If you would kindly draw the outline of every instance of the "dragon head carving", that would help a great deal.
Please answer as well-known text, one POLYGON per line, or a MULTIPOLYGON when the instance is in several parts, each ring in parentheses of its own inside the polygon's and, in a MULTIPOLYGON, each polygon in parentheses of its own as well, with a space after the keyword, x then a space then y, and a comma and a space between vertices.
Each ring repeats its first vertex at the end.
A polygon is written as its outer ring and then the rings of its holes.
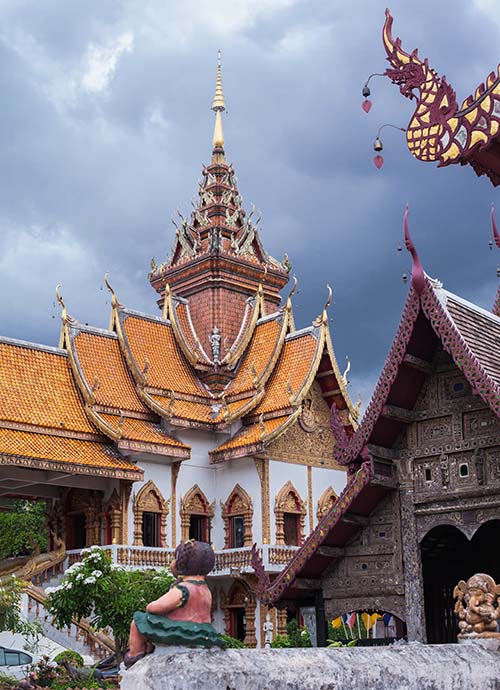
POLYGON ((392 28, 393 18, 388 9, 386 9, 386 17, 383 29, 383 40, 388 60, 392 67, 387 69, 385 73, 391 80, 395 84, 399 85, 401 94, 409 98, 416 98, 413 90, 422 86, 426 80, 428 68, 427 60, 422 61, 419 57, 416 48, 410 55, 402 49, 400 38, 393 39, 392 34, 392 28))

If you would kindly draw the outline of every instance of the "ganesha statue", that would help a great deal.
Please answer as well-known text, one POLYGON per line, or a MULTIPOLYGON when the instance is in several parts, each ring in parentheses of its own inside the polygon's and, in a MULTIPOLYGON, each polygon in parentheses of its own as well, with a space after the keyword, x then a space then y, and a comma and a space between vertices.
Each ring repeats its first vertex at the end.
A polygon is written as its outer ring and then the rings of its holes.
POLYGON ((124 659, 125 668, 129 668, 140 659, 153 652, 155 648, 154 643, 192 647, 224 647, 225 643, 222 637, 216 632, 211 623, 211 609, 212 597, 205 578, 214 566, 215 556, 211 545, 201 542, 190 540, 180 544, 177 548, 170 569, 177 579, 170 589, 158 599, 148 604, 145 612, 136 612, 130 627, 129 648, 124 659))
POLYGON ((459 619, 459 626, 460 632, 457 638, 462 639, 480 637, 500 638, 500 633, 497 628, 500 620, 500 609, 497 604, 497 597, 500 592, 500 586, 496 584, 491 576, 480 573, 472 576, 467 581, 461 580, 454 589, 453 595, 457 600, 455 606, 455 612, 459 619))

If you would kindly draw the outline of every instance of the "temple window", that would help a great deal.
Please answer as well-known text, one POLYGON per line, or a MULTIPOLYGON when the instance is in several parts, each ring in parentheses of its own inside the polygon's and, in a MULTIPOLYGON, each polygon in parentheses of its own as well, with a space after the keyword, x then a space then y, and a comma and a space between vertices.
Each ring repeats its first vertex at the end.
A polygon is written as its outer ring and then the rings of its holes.
POLYGON ((291 482, 289 480, 277 494, 275 501, 276 531, 276 543, 280 544, 297 546, 301 544, 304 538, 305 516, 307 512, 306 503, 303 501, 291 482))
POLYGON ((338 495, 331 486, 330 486, 325 489, 320 498, 318 502, 317 516, 318 521, 330 510, 337 501, 338 495))
POLYGON ((211 505, 206 496, 199 486, 195 485, 184 496, 181 501, 181 536, 182 540, 193 539, 210 543, 211 541, 211 523, 214 513, 215 501, 211 505))
POLYGON ((430 481, 432 480, 432 476, 431 469, 427 467, 426 469, 425 467, 425 479, 426 481, 430 481))
POLYGON ((165 500, 156 485, 150 480, 141 488, 134 498, 133 506, 134 514, 134 545, 154 547, 167 547, 166 533, 167 521, 169 509, 169 500, 165 500))
POLYGON ((459 476, 463 478, 465 478, 469 476, 469 470, 468 465, 467 463, 463 463, 459 465, 459 476))
POLYGON ((252 500, 246 491, 237 483, 225 503, 222 504, 222 516, 224 521, 225 533, 225 541, 224 548, 240 548, 252 545, 252 529, 253 507, 252 500))
POLYGON ((193 539, 197 541, 206 542, 210 542, 209 526, 209 520, 206 516, 194 515, 189 515, 189 539, 193 539))
POLYGON ((300 544, 300 529, 299 518, 300 516, 294 513, 284 513, 283 517, 284 545, 297 546, 300 544))
POLYGON ((142 516, 142 538, 143 546, 157 547, 161 546, 160 539, 160 524, 161 514, 156 512, 144 512, 142 516))

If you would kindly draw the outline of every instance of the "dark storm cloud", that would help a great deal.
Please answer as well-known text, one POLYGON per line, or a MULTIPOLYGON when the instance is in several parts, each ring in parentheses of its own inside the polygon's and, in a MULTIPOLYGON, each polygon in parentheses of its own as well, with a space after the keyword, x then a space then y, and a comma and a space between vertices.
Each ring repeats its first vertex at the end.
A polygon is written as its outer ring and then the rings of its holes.
MULTIPOLYGON (((352 360, 353 397, 361 389, 366 401, 392 339, 407 291, 400 276, 409 270, 408 254, 396 250, 401 241, 404 204, 410 202, 412 233, 427 271, 439 277, 448 288, 489 308, 496 289, 495 267, 500 258, 488 250, 488 209, 497 192, 469 168, 452 167, 442 171, 411 159, 400 132, 383 131, 385 166, 379 173, 372 164, 372 143, 378 127, 387 121, 405 127, 414 107, 385 79, 372 81, 374 107, 368 116, 361 111, 361 87, 370 72, 386 69, 381 34, 385 4, 378 0, 335 3, 318 0, 219 0, 212 2, 65 2, 38 3, 8 0, 0 7, 0 131, 2 178, 0 205, 1 332, 5 335, 55 344, 58 334, 58 311, 52 306, 55 283, 62 282, 69 311, 81 320, 106 326, 109 311, 101 278, 107 270, 122 302, 133 307, 155 312, 155 298, 146 277, 152 255, 161 261, 170 250, 173 234, 169 219, 178 205, 187 214, 203 162, 208 162, 213 121, 209 108, 213 90, 215 53, 220 46, 224 53, 223 75, 228 111, 224 121, 228 157, 234 161, 245 202, 263 209, 263 242, 280 259, 287 250, 301 286, 295 307, 298 325, 310 323, 325 302, 327 281, 333 286, 332 329, 340 366, 347 352, 352 360)), ((395 32, 409 51, 414 48, 454 85, 460 100, 472 92, 498 62, 498 19, 484 0, 407 3, 394 2, 395 32)))

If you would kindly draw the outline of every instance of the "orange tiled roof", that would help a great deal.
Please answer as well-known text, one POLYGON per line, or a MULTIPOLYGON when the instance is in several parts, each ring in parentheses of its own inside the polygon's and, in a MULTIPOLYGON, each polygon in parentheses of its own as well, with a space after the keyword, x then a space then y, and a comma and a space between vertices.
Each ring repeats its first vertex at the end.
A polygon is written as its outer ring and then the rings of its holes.
POLYGON ((244 426, 237 434, 210 452, 210 454, 216 454, 223 451, 241 448, 259 443, 262 437, 274 432, 288 420, 289 415, 262 421, 262 423, 255 423, 248 426, 244 426))
MULTIPOLYGON (((218 423, 224 421, 226 409, 221 399, 213 400, 210 404, 206 404, 180 399, 174 399, 173 406, 170 397, 151 395, 150 397, 161 407, 176 417, 196 422, 211 424, 218 423), (211 405, 216 405, 220 407, 218 413, 213 409, 211 405)), ((245 399, 227 404, 227 415, 230 416, 234 415, 238 409, 246 405, 250 398, 245 399)))
POLYGON ((314 363, 318 342, 311 332, 306 332, 305 334, 286 339, 277 363, 266 387, 265 395, 252 414, 265 413, 290 407, 290 397, 296 395, 305 383, 314 363))
POLYGON ((148 386, 165 390, 200 396, 207 396, 207 392, 197 380, 193 371, 177 345, 171 326, 167 323, 125 314, 122 327, 127 338, 131 353, 140 371, 147 370, 146 378, 148 386))
POLYGON ((189 450, 189 446, 176 439, 162 431, 160 425, 138 419, 126 417, 121 418, 117 415, 103 414, 101 412, 100 416, 104 421, 119 431, 121 423, 122 438, 142 442, 182 448, 189 450))
POLYGON ((253 380, 255 373, 258 379, 260 379, 271 359, 276 347, 277 347, 282 327, 280 323, 277 319, 271 319, 257 325, 255 329, 251 340, 238 366, 236 376, 227 389, 227 395, 235 395, 242 392, 254 389, 253 380), (252 369, 254 366, 255 372, 252 369))
POLYGON ((119 456, 111 445, 65 437, 0 428, 0 454, 7 455, 81 465, 99 468, 125 470, 142 474, 142 470, 119 456))
POLYGON ((149 411, 138 397, 134 384, 121 354, 117 338, 81 330, 72 341, 75 353, 80 365, 81 372, 89 388, 93 390, 97 404, 118 409, 139 412, 148 413, 149 411))
POLYGON ((28 344, 0 342, 0 414, 2 420, 39 426, 95 434, 96 430, 90 423, 85 413, 82 401, 76 389, 66 355, 62 352, 28 344))

